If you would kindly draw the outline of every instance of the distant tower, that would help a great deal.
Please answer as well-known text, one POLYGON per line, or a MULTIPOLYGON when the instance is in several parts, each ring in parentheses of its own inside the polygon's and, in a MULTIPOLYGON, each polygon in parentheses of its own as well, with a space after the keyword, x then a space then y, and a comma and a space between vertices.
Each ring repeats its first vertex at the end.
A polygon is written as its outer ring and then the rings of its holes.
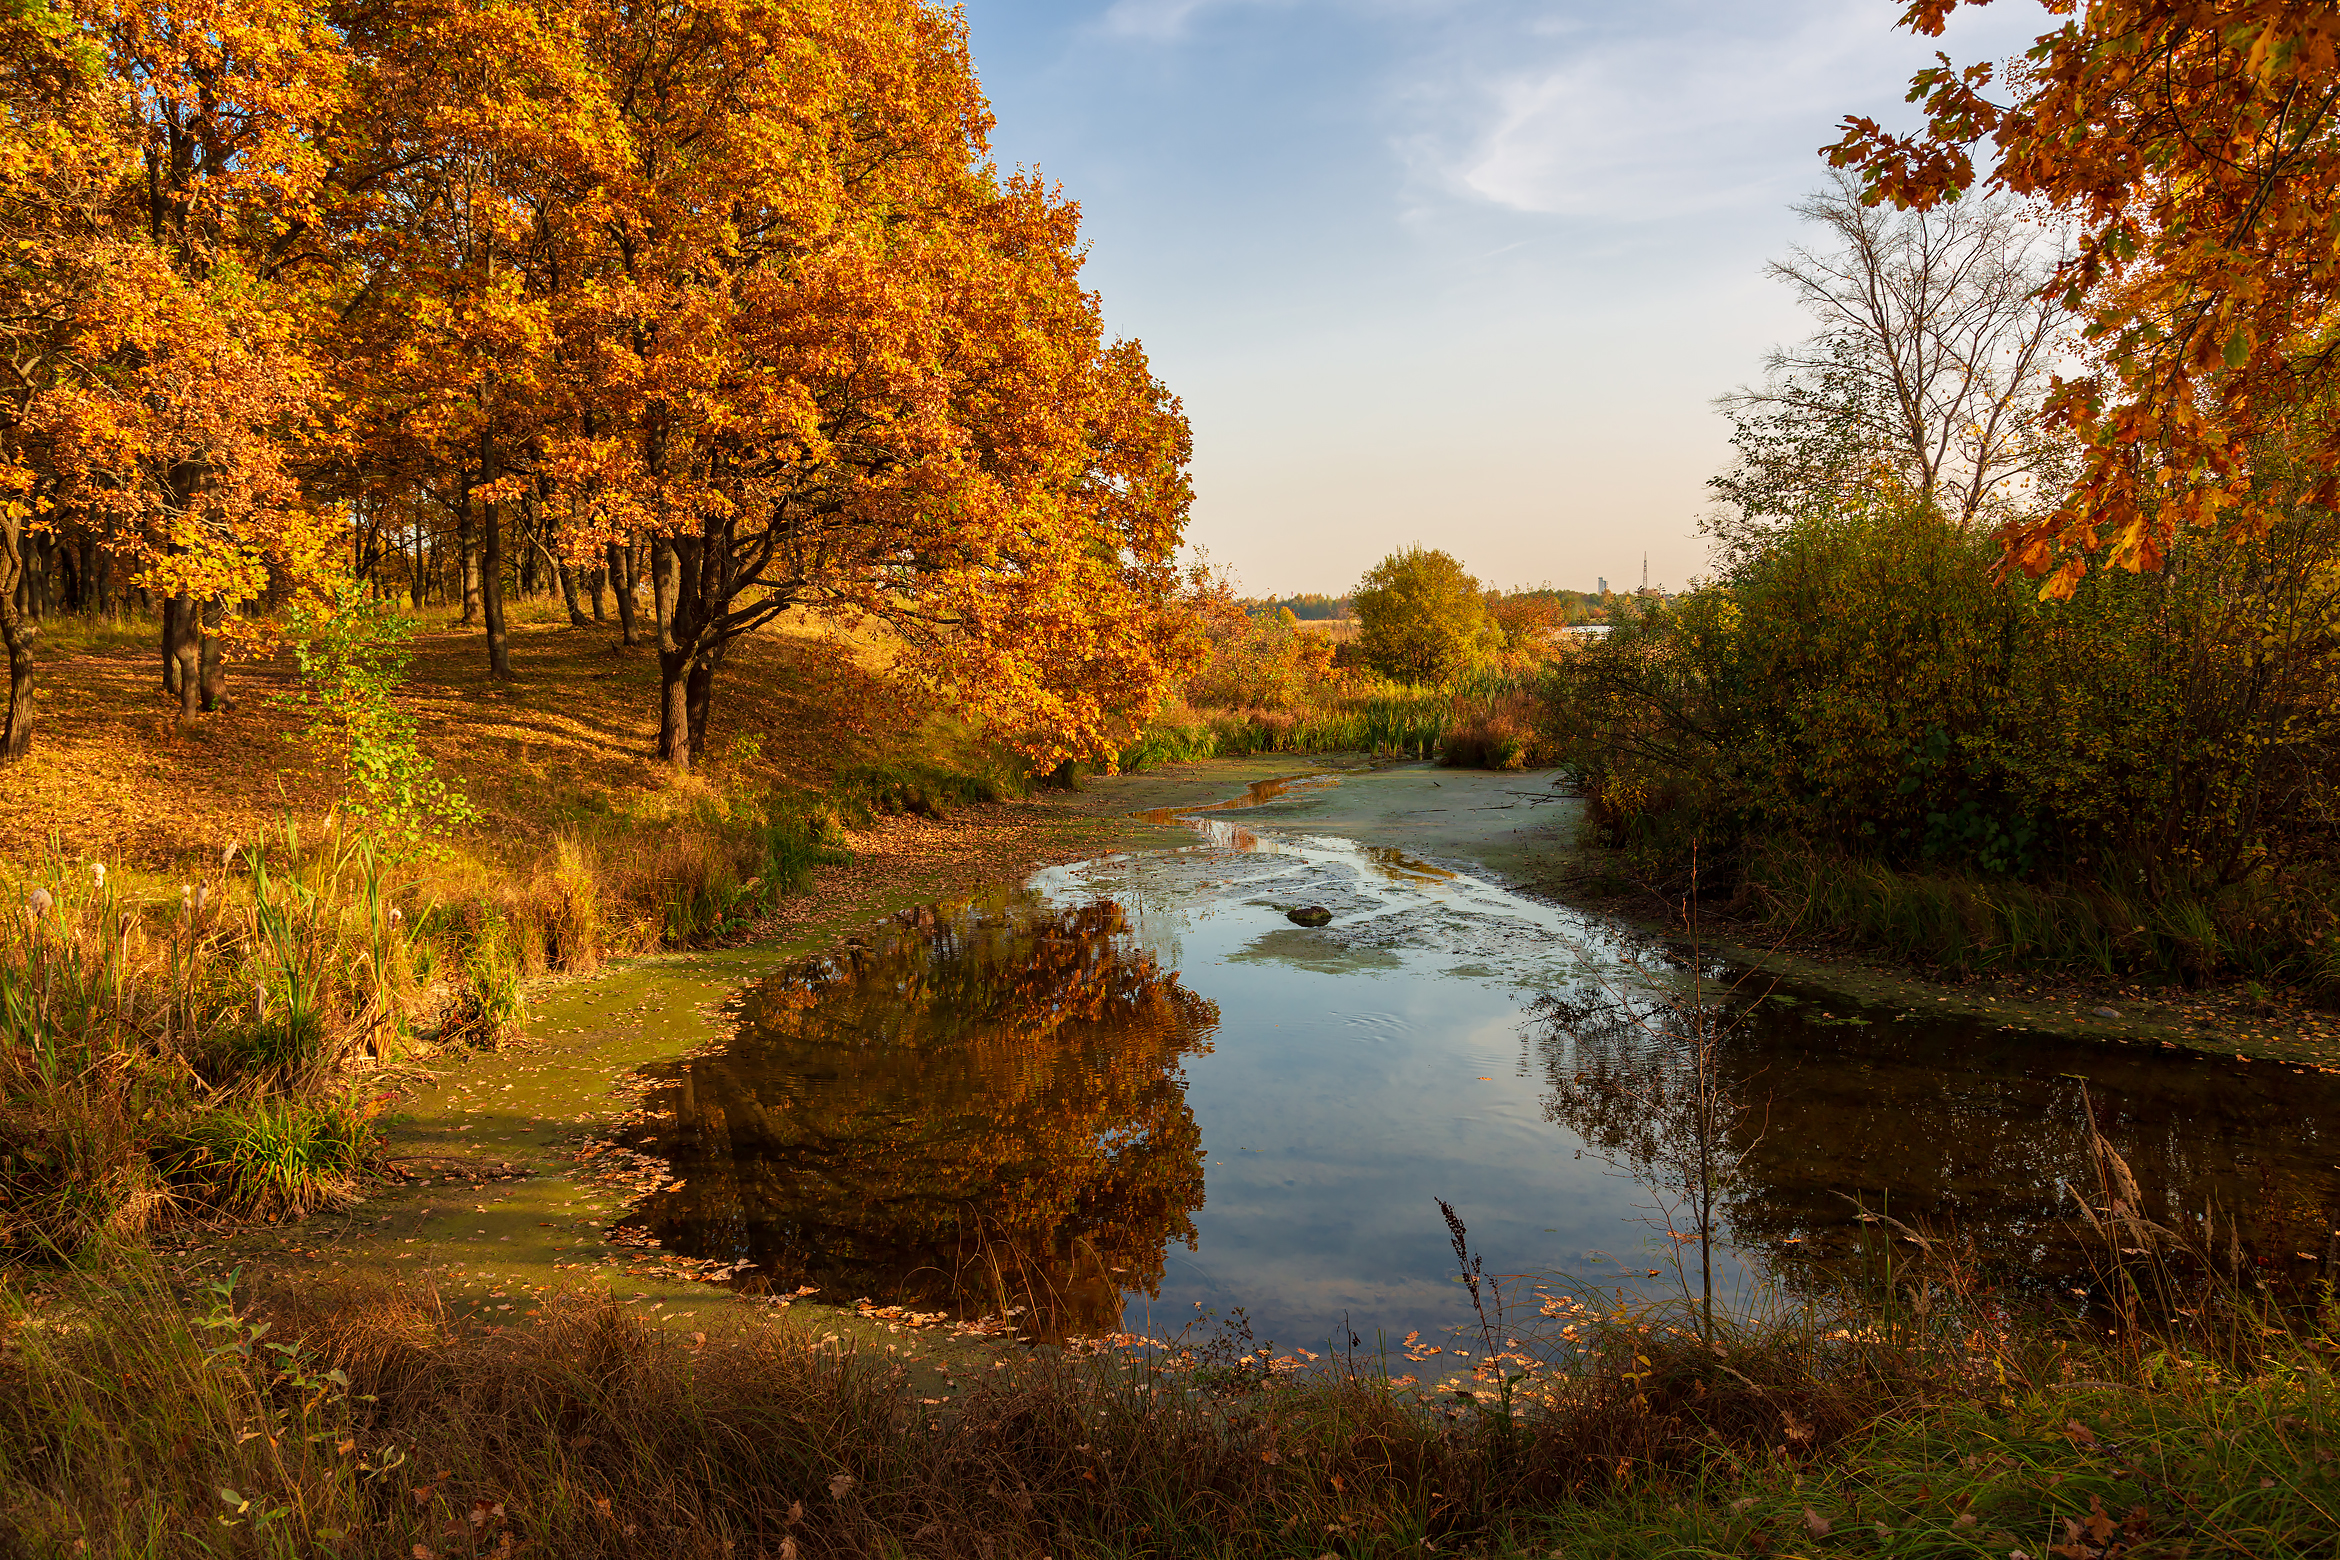
POLYGON ((1598 588, 1597 593, 1603 595, 1608 593, 1608 587, 1605 577, 1599 577, 1597 581, 1598 588))
POLYGON ((1642 577, 1642 589, 1645 593, 1649 589, 1648 570, 1648 556, 1645 550, 1642 577))

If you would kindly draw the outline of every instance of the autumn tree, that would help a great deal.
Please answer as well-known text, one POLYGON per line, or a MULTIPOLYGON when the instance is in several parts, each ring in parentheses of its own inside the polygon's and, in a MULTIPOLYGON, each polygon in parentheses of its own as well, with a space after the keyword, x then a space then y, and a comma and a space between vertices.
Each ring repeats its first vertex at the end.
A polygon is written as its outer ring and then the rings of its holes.
MULTIPOLYGON (((295 311, 279 279, 312 208, 318 166, 306 132, 338 88, 338 45, 307 12, 231 7, 28 9, 13 13, 3 214, 10 236, 0 282, 0 315, 12 371, 6 420, 9 539, 0 573, 21 571, 26 532, 72 529, 136 566, 138 583, 166 597, 166 675, 186 719, 224 702, 223 642, 241 606, 269 595, 272 584, 316 580, 330 565, 329 522, 302 503, 286 453, 306 415, 309 386, 295 311)), ((20 754, 29 733, 31 659, 23 623, 8 627, 13 699, 7 751, 20 754)))
POLYGON ((1501 631, 1490 616, 1483 589, 1458 560, 1445 552, 1414 546, 1388 555, 1364 576, 1351 598, 1360 627, 1358 643, 1367 663, 1386 677, 1434 685, 1449 680, 1501 645, 1501 631))
MULTIPOLYGON (((2068 595, 2096 555, 2124 569, 2158 569, 2181 530, 2202 526, 2236 538, 2260 535, 2294 500, 2285 483, 2263 480, 2258 453, 2275 444, 2322 474, 2304 501, 2327 507, 2340 500, 2340 420, 2334 417, 2333 313, 2340 282, 2340 13, 2276 0, 2107 0, 2076 10, 2008 67, 1939 61, 1912 79, 1926 122, 1915 134, 1891 133, 1866 116, 1849 116, 1831 159, 1860 173, 1868 200, 1928 211, 1987 188, 2039 203, 2071 228, 2075 242, 2050 279, 2049 292, 2081 314, 2093 355, 2090 370, 2057 383, 2044 414, 2081 446, 2080 471, 2059 506, 2006 526, 2007 551, 2053 595, 2068 595)), ((1937 37, 1961 0, 1915 0, 1901 25, 1937 37)))
POLYGON ((540 441, 546 495, 577 515, 563 542, 577 564, 641 538, 652 542, 661 676, 659 755, 683 768, 704 745, 715 672, 738 639, 800 604, 878 618, 910 642, 920 664, 1040 765, 1114 752, 1188 643, 1175 610, 1173 555, 1188 503, 1186 425, 1133 343, 1107 343, 1095 298, 1078 285, 1077 211, 1029 178, 999 176, 984 159, 989 119, 968 63, 961 20, 908 0, 860 0, 829 7, 723 0, 688 8, 609 5, 588 13, 583 44, 615 116, 612 145, 543 216, 589 303, 561 317, 560 368, 578 409, 565 431, 540 441))
POLYGON ((513 509, 528 508, 543 531, 544 449, 578 430, 578 382, 602 319, 588 310, 564 342, 562 309, 576 313, 588 273, 594 207, 566 208, 574 191, 589 190, 619 170, 614 108, 589 56, 584 10, 490 6, 451 0, 354 11, 347 22, 360 59, 349 113, 336 138, 346 150, 338 218, 347 288, 331 336, 346 435, 355 452, 356 495, 378 504, 413 496, 441 511, 457 535, 464 621, 483 620, 491 675, 511 677, 503 594, 513 509))

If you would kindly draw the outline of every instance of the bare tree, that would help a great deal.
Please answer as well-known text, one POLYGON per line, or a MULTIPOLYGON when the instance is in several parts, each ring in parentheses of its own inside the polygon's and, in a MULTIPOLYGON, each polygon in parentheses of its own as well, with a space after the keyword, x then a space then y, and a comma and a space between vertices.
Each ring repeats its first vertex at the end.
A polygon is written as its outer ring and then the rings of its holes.
POLYGON ((1930 504, 1962 529, 1999 518, 2024 502, 2036 479, 2051 477, 2066 453, 2043 431, 2036 413, 2066 339, 2067 310, 2044 290, 2054 259, 2052 236, 2013 201, 1972 197, 1927 211, 1901 212, 1863 205, 1857 184, 1841 175, 1795 209, 1826 234, 1826 244, 1797 247, 1766 270, 1793 289, 1820 326, 1812 338, 1769 355, 1765 385, 1733 391, 1716 403, 1735 422, 1739 464, 1710 485, 1739 515, 1709 523, 1728 551, 1764 526, 1889 485, 1930 504))

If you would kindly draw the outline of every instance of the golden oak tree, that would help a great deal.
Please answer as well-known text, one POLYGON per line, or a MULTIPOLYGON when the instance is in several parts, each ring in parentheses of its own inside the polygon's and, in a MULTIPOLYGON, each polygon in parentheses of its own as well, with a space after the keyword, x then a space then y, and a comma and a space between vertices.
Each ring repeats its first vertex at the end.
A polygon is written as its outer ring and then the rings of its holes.
MULTIPOLYGON (((0 573, 18 572, 23 529, 75 528, 137 566, 139 583, 169 598, 165 647, 185 718, 222 700, 219 640, 240 604, 265 596, 272 582, 315 580, 330 563, 329 522, 303 505, 285 454, 305 414, 308 386, 296 319, 273 273, 297 247, 316 171, 306 127, 337 90, 337 44, 313 17, 278 6, 27 7, 15 14, 0 220, 8 239, 0 271, 0 322, 10 366, 1 503, 11 528, 0 573)), ((23 623, 10 625, 12 707, 6 752, 20 754, 30 733, 30 654, 23 623)))
MULTIPOLYGON (((1870 198, 1924 208, 1987 183, 2044 204, 2076 237, 2049 287, 2084 314, 2093 370, 2057 383, 2045 415, 2077 438, 2084 456, 2079 477, 2053 512, 2011 524, 2003 536, 2011 559, 2046 582, 2042 594, 2068 595, 2095 553, 2126 569, 2157 569, 2181 529, 2216 528, 2232 538, 2259 534, 2299 492, 2256 471, 2256 453, 2280 445, 2320 473, 2305 499, 2326 507, 2340 499, 2340 420, 2333 416, 2336 341, 2331 324, 2340 284, 2340 12, 2276 0, 2051 0, 2046 9, 2067 18, 2007 69, 1940 61, 1914 78, 1911 97, 1926 109, 1924 129, 1905 136, 1853 115, 1829 153, 1838 166, 1860 169, 1870 198)), ((1901 23, 1937 37, 1961 0, 1916 0, 1901 23)))
POLYGON ((1134 343, 1107 344, 1096 300, 1078 285, 1077 210, 1026 177, 1002 177, 984 159, 989 120, 967 58, 961 18, 912 0, 711 0, 685 7, 604 2, 586 12, 585 42, 617 120, 618 144, 545 213, 577 303, 560 311, 562 374, 578 409, 565 436, 543 440, 544 481, 577 516, 564 538, 580 561, 614 540, 653 539, 661 669, 660 756, 684 768, 704 743, 714 673, 737 639, 800 603, 869 614, 892 624, 972 710, 1044 767, 1076 753, 1107 758, 1185 652, 1172 558, 1188 505, 1186 425, 1134 343))
POLYGON ((347 289, 332 334, 337 417, 353 449, 358 489, 374 504, 420 495, 446 512, 461 537, 467 575, 478 543, 479 587, 492 675, 510 677, 502 595, 506 505, 536 497, 545 441, 572 433, 579 409, 563 366, 558 311, 581 277, 578 211, 555 213, 570 189, 590 190, 610 174, 612 110, 584 46, 579 9, 448 2, 353 8, 342 20, 358 56, 351 108, 337 141, 348 150, 334 219, 347 289))

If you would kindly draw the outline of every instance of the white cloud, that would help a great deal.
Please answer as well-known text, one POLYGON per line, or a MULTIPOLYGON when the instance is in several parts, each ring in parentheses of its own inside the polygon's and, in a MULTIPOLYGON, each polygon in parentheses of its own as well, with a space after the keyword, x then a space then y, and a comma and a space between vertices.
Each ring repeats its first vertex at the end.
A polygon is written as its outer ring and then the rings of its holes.
MULTIPOLYGON (((1910 70, 1931 48, 1891 29, 1897 7, 1870 0, 1809 0, 1748 11, 1704 5, 1610 14, 1601 33, 1546 14, 1527 20, 1503 40, 1510 58, 1498 60, 1484 47, 1444 60, 1403 94, 1421 118, 1398 142, 1417 179, 1452 195, 1532 214, 1638 220, 1773 204, 1817 181, 1817 151, 1844 112, 1895 103, 1910 70), (1760 33, 1744 30, 1749 15, 1769 22, 1760 33)), ((2019 5, 1996 27, 1962 29, 1968 58, 2030 37, 2038 13, 2019 5)))

